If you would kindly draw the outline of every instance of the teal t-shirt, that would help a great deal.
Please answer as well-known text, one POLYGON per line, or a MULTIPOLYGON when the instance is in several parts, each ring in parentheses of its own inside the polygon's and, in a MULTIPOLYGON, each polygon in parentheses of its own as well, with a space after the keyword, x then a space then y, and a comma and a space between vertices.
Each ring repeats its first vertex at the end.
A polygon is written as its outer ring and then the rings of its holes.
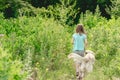
POLYGON ((85 45, 84 42, 86 38, 87 38, 85 34, 81 34, 81 35, 78 33, 74 33, 73 36, 74 42, 73 47, 73 51, 78 50, 84 50, 85 45))

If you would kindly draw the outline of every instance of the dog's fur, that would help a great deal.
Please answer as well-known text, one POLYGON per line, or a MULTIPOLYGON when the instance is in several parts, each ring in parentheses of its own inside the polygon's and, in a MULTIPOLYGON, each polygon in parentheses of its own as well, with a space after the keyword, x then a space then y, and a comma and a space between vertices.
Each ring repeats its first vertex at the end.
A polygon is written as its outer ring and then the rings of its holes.
POLYGON ((79 64, 79 74, 78 77, 79 75, 79 80, 83 80, 82 79, 85 75, 87 73, 92 72, 93 68, 93 63, 94 65, 95 59, 94 52, 90 50, 86 50, 85 53, 85 55, 86 56, 82 57, 79 55, 75 53, 70 53, 68 56, 69 59, 73 59, 74 62, 78 64, 79 64))

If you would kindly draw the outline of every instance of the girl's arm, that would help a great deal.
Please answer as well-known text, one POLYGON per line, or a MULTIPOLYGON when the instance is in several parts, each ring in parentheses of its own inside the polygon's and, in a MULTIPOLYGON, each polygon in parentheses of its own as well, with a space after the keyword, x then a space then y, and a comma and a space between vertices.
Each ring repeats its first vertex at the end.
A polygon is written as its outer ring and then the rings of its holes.
POLYGON ((86 38, 84 42, 85 42, 85 48, 86 48, 88 43, 87 40, 86 38))

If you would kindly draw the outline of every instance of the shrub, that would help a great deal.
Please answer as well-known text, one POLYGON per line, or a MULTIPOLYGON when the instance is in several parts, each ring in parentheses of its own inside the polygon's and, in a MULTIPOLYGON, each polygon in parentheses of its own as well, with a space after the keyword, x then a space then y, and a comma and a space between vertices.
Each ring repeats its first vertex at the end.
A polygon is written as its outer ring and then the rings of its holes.
POLYGON ((119 23, 119 19, 115 20, 116 19, 112 19, 110 20, 104 24, 102 25, 97 24, 99 25, 95 25, 99 27, 95 27, 89 30, 88 31, 89 48, 91 49, 91 47, 93 51, 95 51, 96 58, 98 63, 95 63, 100 66, 103 70, 104 74, 110 77, 115 76, 116 76, 120 75, 119 71, 118 73, 119 69, 119 63, 116 63, 120 60, 118 59, 119 55, 119 44, 118 44, 120 40, 119 35, 119 28, 120 24, 119 23))
POLYGON ((25 79, 25 73, 21 73, 22 71, 22 67, 23 65, 21 61, 19 60, 12 60, 12 55, 10 52, 9 54, 5 51, 4 50, 4 49, 0 47, 0 56, 1 54, 0 59, 0 80, 20 80, 25 79))

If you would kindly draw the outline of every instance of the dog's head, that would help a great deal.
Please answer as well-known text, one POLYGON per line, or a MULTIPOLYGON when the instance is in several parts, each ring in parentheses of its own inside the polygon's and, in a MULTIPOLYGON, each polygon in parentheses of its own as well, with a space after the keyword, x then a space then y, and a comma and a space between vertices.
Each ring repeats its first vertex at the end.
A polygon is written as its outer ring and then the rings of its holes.
POLYGON ((90 50, 86 50, 85 53, 86 54, 90 54, 88 53, 93 54, 94 54, 94 52, 90 50))
POLYGON ((86 50, 85 53, 86 54, 85 57, 86 61, 92 61, 93 64, 95 60, 95 57, 94 52, 90 50, 86 50))

